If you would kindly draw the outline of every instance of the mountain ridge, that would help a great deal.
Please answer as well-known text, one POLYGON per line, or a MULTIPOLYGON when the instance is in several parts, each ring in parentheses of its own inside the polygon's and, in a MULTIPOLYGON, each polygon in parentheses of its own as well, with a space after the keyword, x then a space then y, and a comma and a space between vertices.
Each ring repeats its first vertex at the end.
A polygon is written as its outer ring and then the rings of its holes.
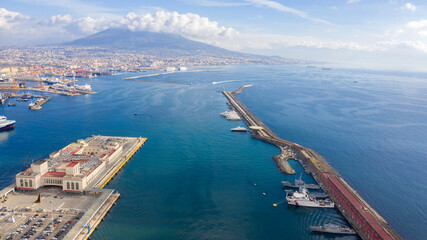
POLYGON ((67 46, 96 46, 110 48, 134 50, 143 50, 149 48, 178 49, 176 50, 189 50, 218 51, 233 52, 228 50, 200 42, 191 40, 175 34, 150 32, 146 31, 131 31, 127 29, 115 28, 110 28, 99 32, 79 39, 61 44, 67 46))

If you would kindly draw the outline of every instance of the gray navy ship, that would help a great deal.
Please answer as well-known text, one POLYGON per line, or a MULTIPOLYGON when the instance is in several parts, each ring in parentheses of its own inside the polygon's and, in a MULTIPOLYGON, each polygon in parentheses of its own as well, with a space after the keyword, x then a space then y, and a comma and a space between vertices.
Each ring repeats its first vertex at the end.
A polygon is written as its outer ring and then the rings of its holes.
POLYGON ((319 185, 311 184, 305 184, 305 183, 302 179, 302 174, 299 179, 295 179, 295 182, 293 183, 288 182, 290 181, 282 181, 282 185, 283 183, 284 187, 297 188, 304 187, 308 189, 320 189, 320 187, 319 185))
POLYGON ((332 233, 335 234, 342 234, 351 235, 356 234, 355 230, 352 229, 348 227, 335 224, 331 223, 326 223, 328 224, 324 224, 321 226, 310 226, 310 230, 314 232, 332 233))

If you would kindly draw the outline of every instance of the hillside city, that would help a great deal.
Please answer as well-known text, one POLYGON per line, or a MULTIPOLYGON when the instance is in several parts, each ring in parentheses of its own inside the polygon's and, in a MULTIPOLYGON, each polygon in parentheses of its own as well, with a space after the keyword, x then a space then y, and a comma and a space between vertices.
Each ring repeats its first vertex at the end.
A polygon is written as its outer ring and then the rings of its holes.
POLYGON ((239 53, 230 51, 213 53, 208 51, 198 50, 197 52, 174 49, 155 49, 155 48, 136 51, 121 49, 114 49, 98 47, 54 46, 28 46, 24 47, 0 47, 0 77, 24 77, 47 76, 69 76, 75 74, 81 76, 90 77, 96 74, 112 74, 123 71, 130 72, 137 72, 150 69, 155 70, 164 70, 168 67, 197 66, 212 66, 238 64, 299 64, 307 62, 293 59, 287 59, 279 57, 267 57, 263 56, 239 53))

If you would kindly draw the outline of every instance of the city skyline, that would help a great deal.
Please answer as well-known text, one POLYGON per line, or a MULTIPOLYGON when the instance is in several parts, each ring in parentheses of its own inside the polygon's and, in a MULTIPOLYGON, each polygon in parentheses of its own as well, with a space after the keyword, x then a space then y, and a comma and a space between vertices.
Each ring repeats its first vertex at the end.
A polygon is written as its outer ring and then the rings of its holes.
POLYGON ((42 0, 33 1, 21 0, 5 0, 0 9, 0 34, 7 37, 0 41, 2 46, 55 43, 64 42, 87 36, 111 27, 119 27, 139 31, 164 32, 178 34, 190 39, 237 51, 310 60, 335 62, 351 64, 366 63, 364 67, 390 68, 400 70, 423 70, 422 62, 427 60, 427 20, 422 16, 426 14, 425 5, 420 1, 366 1, 360 0, 316 2, 312 1, 281 1, 259 0, 227 1, 195 1, 191 0, 173 1, 146 1, 142 4, 137 1, 99 1, 90 3, 76 0, 53 2, 42 0))

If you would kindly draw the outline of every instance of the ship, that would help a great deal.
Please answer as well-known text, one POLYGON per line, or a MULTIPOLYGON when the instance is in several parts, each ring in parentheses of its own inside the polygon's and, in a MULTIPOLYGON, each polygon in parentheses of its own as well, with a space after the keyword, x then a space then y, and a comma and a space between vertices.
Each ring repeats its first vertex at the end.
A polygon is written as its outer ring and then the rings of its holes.
POLYGON ((233 121, 237 121, 241 120, 241 119, 237 113, 233 110, 231 111, 222 112, 220 115, 224 117, 226 117, 227 120, 233 121))
POLYGON ((307 188, 304 187, 300 187, 298 192, 297 190, 296 192, 287 191, 286 199, 289 206, 290 205, 306 207, 328 208, 334 208, 335 206, 333 202, 329 199, 322 200, 318 200, 308 194, 307 188))
POLYGON ((4 116, 0 116, 0 131, 8 129, 15 127, 15 122, 17 121, 13 120, 6 120, 8 119, 4 116))
POLYGON ((234 132, 245 132, 248 130, 246 128, 239 126, 235 128, 231 128, 231 131, 234 132))
POLYGON ((76 85, 74 86, 76 90, 85 91, 91 91, 92 89, 91 90, 91 85, 87 84, 83 85, 76 85))
POLYGON ((302 180, 302 176, 301 174, 299 179, 295 179, 294 183, 290 183, 289 181, 282 181, 282 183, 285 187, 296 188, 304 187, 308 189, 320 189, 320 186, 315 184, 304 184, 306 183, 302 180))
POLYGON ((338 234, 344 234, 351 235, 356 234, 356 231, 346 226, 339 225, 331 223, 327 223, 329 224, 324 224, 320 226, 310 226, 310 230, 314 232, 320 232, 338 234))
POLYGON ((36 105, 37 104, 32 102, 28 105, 30 109, 36 105))
POLYGON ((229 113, 230 112, 226 111, 224 113, 223 111, 220 115, 223 117, 226 117, 229 113))
POLYGON ((240 121, 241 119, 237 113, 237 111, 236 113, 233 109, 233 111, 231 111, 226 115, 226 119, 232 121, 240 121))

